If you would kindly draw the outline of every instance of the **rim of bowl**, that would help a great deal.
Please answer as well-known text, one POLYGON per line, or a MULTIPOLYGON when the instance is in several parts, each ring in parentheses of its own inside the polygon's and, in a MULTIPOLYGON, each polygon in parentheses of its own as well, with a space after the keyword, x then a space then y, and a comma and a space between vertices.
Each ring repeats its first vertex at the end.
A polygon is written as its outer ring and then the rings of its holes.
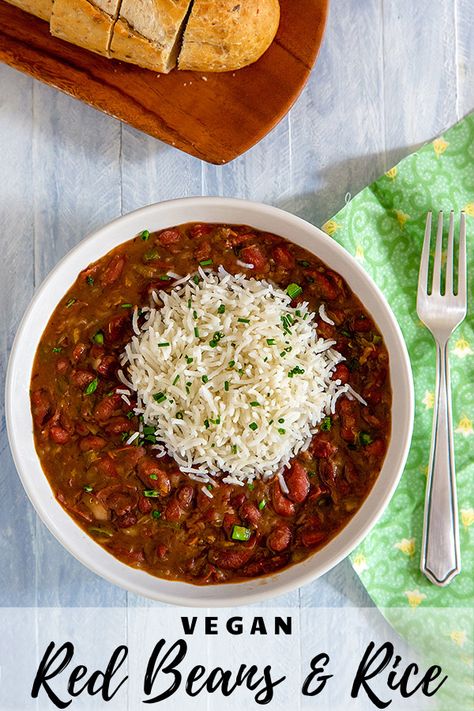
POLYGON ((291 591, 318 578, 346 558, 375 525, 385 510, 400 480, 410 448, 414 414, 414 396, 411 364, 401 330, 381 290, 349 252, 312 224, 279 208, 256 202, 226 197, 189 197, 152 204, 115 219, 87 236, 63 257, 50 272, 34 295, 19 325, 11 351, 6 378, 6 420, 8 437, 15 465, 26 493, 43 523, 68 552, 93 572, 128 591, 165 603, 194 607, 233 606, 253 603, 291 591), (83 268, 144 229, 159 230, 173 225, 199 221, 203 222, 243 224, 280 235, 312 252, 342 276, 361 300, 361 293, 373 300, 367 308, 382 332, 389 354, 392 395, 392 421, 390 442, 382 469, 363 504, 344 528, 322 548, 304 560, 272 575, 243 582, 200 586, 188 583, 165 580, 122 563, 98 544, 82 530, 59 504, 42 469, 34 444, 29 395, 31 368, 39 340, 54 309, 83 268), (31 338, 31 326, 36 337, 31 338))

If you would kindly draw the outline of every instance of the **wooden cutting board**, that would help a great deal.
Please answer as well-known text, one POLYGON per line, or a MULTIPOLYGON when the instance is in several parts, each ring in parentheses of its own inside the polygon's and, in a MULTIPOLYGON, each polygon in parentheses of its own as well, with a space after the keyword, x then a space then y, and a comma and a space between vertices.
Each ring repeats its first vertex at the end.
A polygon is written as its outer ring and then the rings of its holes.
POLYGON ((281 0, 281 22, 277 36, 271 47, 256 64, 236 72, 213 74, 173 71, 169 75, 159 74, 118 61, 107 59, 52 37, 47 23, 0 0, 0 60, 157 138, 207 162, 222 164, 234 159, 262 139, 288 111, 300 93, 312 69, 322 40, 329 0, 281 0))

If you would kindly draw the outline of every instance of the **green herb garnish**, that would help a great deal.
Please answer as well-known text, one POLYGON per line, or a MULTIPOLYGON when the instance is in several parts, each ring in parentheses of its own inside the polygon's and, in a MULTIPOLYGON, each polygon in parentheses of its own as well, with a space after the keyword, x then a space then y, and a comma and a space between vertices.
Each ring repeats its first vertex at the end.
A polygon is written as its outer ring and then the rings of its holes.
POLYGON ((320 428, 322 431, 327 431, 331 430, 332 425, 332 421, 330 416, 328 416, 323 419, 321 423, 320 428))
POLYGON ((99 382, 98 378, 95 378, 95 379, 91 381, 84 391, 86 395, 90 395, 94 393, 96 390, 98 386, 99 382))
POLYGON ((140 237, 143 241, 147 241, 149 238, 150 234, 149 230, 146 229, 141 232, 140 237))
POLYGON ((301 286, 295 283, 292 283, 287 286, 286 292, 290 298, 290 299, 294 299, 301 294, 303 290, 301 286))
POLYGON ((249 424, 249 428, 254 431, 258 429, 258 426, 256 422, 253 422, 249 424))
POLYGON ((231 534, 231 539, 239 541, 248 541, 251 536, 251 530, 242 526, 234 525, 231 534))
POLYGON ((158 392, 153 395, 153 399, 158 403, 162 403, 163 402, 167 399, 166 395, 162 392, 158 392))

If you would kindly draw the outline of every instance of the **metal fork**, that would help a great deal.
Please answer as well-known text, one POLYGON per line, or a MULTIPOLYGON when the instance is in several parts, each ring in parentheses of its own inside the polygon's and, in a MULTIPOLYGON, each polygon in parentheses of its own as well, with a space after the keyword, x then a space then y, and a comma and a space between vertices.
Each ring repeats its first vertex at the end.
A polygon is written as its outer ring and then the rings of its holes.
POLYGON ((441 291, 443 213, 439 212, 438 221, 431 293, 428 293, 428 273, 432 217, 431 211, 427 216, 424 240, 420 266, 417 297, 417 312, 420 319, 431 332, 436 343, 436 393, 433 418, 433 426, 425 501, 423 538, 420 569, 431 582, 439 586, 446 586, 461 570, 452 421, 448 345, 453 330, 465 319, 467 307, 466 286, 466 234, 465 215, 461 212, 458 258, 458 282, 456 294, 453 287, 454 213, 450 212, 444 295, 441 291))

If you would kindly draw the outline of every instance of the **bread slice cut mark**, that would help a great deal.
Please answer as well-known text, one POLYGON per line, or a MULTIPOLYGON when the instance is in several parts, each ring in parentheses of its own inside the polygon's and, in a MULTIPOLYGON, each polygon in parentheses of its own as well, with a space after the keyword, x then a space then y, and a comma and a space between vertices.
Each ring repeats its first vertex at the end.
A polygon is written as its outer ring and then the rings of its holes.
POLYGON ((263 55, 272 42, 278 29, 280 18, 280 8, 278 0, 223 0, 194 0, 193 7, 183 37, 182 47, 178 60, 179 69, 195 71, 219 72, 236 70, 253 63, 263 55))
POLYGON ((180 42, 193 0, 122 0, 119 17, 115 25, 110 50, 111 56, 159 72, 167 73, 175 67, 177 58, 180 48, 180 42))
POLYGON ((77 45, 104 56, 109 56, 109 51, 114 25, 120 9, 121 0, 66 0, 54 0, 51 17, 50 28, 51 34, 66 41, 77 45))

